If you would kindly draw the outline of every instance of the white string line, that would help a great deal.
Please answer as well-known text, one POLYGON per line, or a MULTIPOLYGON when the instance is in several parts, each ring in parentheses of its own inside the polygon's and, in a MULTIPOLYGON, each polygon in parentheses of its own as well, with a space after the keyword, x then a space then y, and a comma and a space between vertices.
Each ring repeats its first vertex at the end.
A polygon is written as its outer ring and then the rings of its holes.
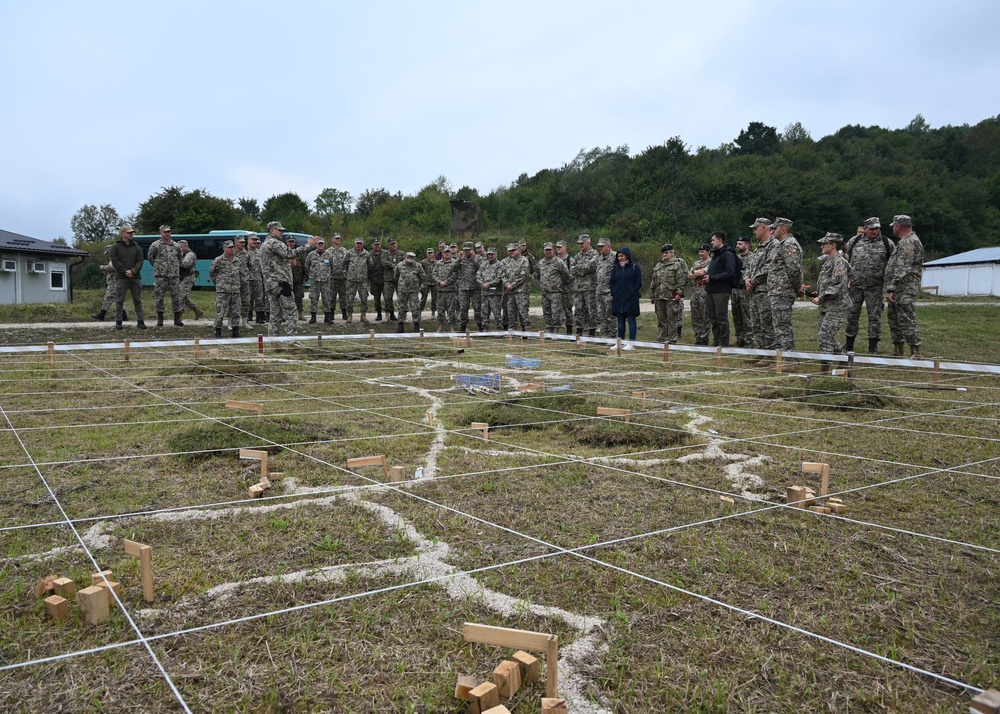
MULTIPOLYGON (((174 696, 185 712, 192 713, 162 663, 143 636, 141 631, 127 610, 117 592, 112 587, 106 587, 106 591, 115 601, 131 628, 137 636, 139 642, 143 644, 174 696)), ((36 466, 34 470, 61 514, 63 518, 63 523, 68 526, 93 567, 93 572, 102 573, 103 580, 107 584, 108 580, 74 524, 72 523, 57 496, 41 472, 36 466)), ((14 435, 29 460, 31 456, 15 430, 14 435)), ((0 411, 7 423, 12 425, 5 412, 1 402, 0 411)))

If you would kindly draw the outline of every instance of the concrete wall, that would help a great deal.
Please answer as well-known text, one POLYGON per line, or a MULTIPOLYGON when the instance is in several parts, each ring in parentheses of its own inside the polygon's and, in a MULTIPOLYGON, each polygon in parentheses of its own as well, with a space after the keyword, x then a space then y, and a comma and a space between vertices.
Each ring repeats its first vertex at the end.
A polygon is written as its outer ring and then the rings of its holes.
POLYGON ((13 261, 16 267, 14 271, 0 270, 0 304, 51 303, 66 303, 70 301, 69 281, 70 281, 69 261, 64 258, 57 258, 34 254, 21 254, 6 252, 0 254, 0 268, 13 261), (37 264, 44 269, 34 273, 28 268, 37 264))
POLYGON ((922 286, 939 286, 938 294, 944 296, 1000 296, 1000 265, 992 264, 964 265, 925 267, 922 279, 922 286))

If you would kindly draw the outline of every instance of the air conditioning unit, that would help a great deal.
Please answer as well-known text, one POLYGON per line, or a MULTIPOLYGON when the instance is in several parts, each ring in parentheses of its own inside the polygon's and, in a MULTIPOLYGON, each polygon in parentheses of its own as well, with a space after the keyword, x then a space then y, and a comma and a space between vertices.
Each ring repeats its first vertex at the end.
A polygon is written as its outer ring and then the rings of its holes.
POLYGON ((29 261, 27 269, 29 273, 46 273, 46 266, 45 262, 35 262, 29 261))
POLYGON ((16 272, 16 260, 8 259, 3 259, 0 263, 0 271, 5 272, 16 272))

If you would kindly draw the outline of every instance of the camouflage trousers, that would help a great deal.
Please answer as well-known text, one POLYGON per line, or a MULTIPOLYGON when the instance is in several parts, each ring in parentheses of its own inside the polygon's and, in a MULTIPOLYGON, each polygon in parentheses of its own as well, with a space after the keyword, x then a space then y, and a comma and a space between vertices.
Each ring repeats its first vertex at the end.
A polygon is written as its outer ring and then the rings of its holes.
POLYGON ((837 335, 848 314, 848 307, 831 307, 825 309, 821 307, 819 321, 818 342, 821 353, 836 354, 841 354, 844 346, 837 340, 837 335))
POLYGON ((564 294, 560 292, 543 292, 541 297, 542 305, 543 320, 547 331, 551 333, 558 333, 564 320, 564 294))
POLYGON ((312 280, 309 294, 310 304, 310 312, 314 313, 329 312, 334 310, 335 305, 331 304, 331 285, 329 281, 324 281, 312 280), (319 308, 321 302, 323 310, 319 308))
POLYGON ((914 346, 919 346, 921 342, 915 311, 916 291, 902 291, 897 290, 895 294, 895 303, 888 303, 887 313, 892 339, 895 344, 904 343, 914 346))
POLYGON ((508 324, 511 329, 515 328, 519 325, 521 330, 531 330, 531 320, 529 312, 529 294, 526 292, 507 292, 504 301, 508 324))
POLYGON ((597 325, 596 317, 597 313, 596 294, 594 288, 579 290, 575 291, 574 307, 575 321, 576 327, 585 331, 596 329, 597 325))
POLYGON ((431 305, 431 311, 432 315, 436 312, 437 296, 436 286, 432 285, 423 285, 420 290, 420 304, 421 310, 425 309, 427 302, 428 296, 430 297, 431 305))
POLYGON ((610 291, 596 293, 595 298, 597 306, 596 316, 597 322, 601 329, 601 336, 607 338, 615 338, 617 335, 617 320, 612 313, 612 307, 613 299, 610 291))
POLYGON ((849 337, 858 335, 861 311, 863 307, 867 307, 868 336, 870 340, 879 340, 881 335, 881 314, 885 304, 881 285, 872 287, 849 287, 849 294, 853 304, 847 313, 845 334, 849 337))
POLYGON ((337 302, 339 301, 342 313, 348 309, 347 301, 347 285, 346 276, 342 277, 332 278, 330 282, 330 305, 329 310, 335 313, 337 308, 337 302))
POLYGON ((157 312, 165 312, 165 303, 164 296, 168 291, 170 295, 172 312, 179 312, 183 311, 183 303, 181 299, 180 277, 174 276, 172 277, 156 277, 154 284, 155 307, 157 312))
POLYGON ((230 327, 240 327, 242 323, 241 316, 242 301, 240 293, 226 293, 217 291, 215 303, 215 316, 214 327, 222 329, 224 318, 228 315, 230 327))
POLYGON ((346 305, 347 313, 349 317, 353 316, 353 312, 355 297, 357 298, 362 316, 367 313, 368 305, 368 299, 369 286, 367 281, 358 281, 348 280, 346 285, 347 293, 346 305))
POLYGON ((795 300, 795 294, 786 290, 768 292, 775 342, 774 349, 786 351, 795 349, 795 342, 792 318, 792 311, 795 300))
POLYGON ((255 311, 266 312, 266 304, 264 297, 263 284, 255 280, 248 283, 248 304, 246 305, 245 314, 251 314, 255 311))
POLYGON ((691 298, 691 319, 696 345, 708 345, 709 338, 711 331, 711 321, 710 323, 707 301, 707 296, 703 288, 696 288, 691 298))
POLYGON ((751 295, 751 306, 753 333, 751 342, 756 344, 757 349, 775 349, 775 339, 770 299, 768 293, 756 289, 751 295))
POLYGON ((492 316, 495 330, 499 330, 503 323, 501 308, 501 296, 499 292, 495 290, 489 293, 481 295, 482 316, 482 328, 488 330, 489 328, 490 317, 492 316))
POLYGON ((655 309, 658 330, 657 341, 663 343, 668 342, 672 343, 677 341, 677 328, 678 324, 677 313, 683 309, 683 300, 659 299, 655 303, 655 309))
POLYGON ((737 288, 731 292, 731 305, 736 343, 736 347, 753 347, 753 337, 751 307, 751 295, 747 293, 745 289, 737 288))
POLYGON ((117 282, 113 281, 108 283, 106 289, 102 304, 102 311, 107 311, 114 306, 117 294, 116 283, 117 282))
POLYGON ((121 323, 125 300, 127 294, 131 294, 136 316, 138 322, 144 321, 144 317, 141 296, 141 279, 137 278, 124 278, 120 277, 116 279, 116 302, 115 306, 116 316, 116 321, 121 323))
POLYGON ((682 330, 683 325, 683 321, 684 311, 685 307, 683 299, 677 301, 676 322, 676 326, 678 337, 682 330))
POLYGON ((412 292, 402 292, 398 293, 397 298, 398 310, 397 314, 398 322, 405 322, 407 313, 411 314, 411 320, 415 326, 421 321, 420 294, 418 289, 412 292))
POLYGON ((196 277, 192 275, 180 279, 182 304, 186 309, 194 311, 197 307, 190 298, 190 295, 194 287, 196 277))
POLYGON ((293 335, 297 335, 297 311, 295 305, 294 297, 291 293, 286 296, 281 294, 281 287, 266 291, 270 313, 270 319, 268 325, 268 336, 293 335))
POLYGON ((396 289, 396 282, 386 282, 383 284, 382 295, 382 300, 384 311, 391 313, 395 313, 393 299, 396 289))
POLYGON ((458 291, 458 316, 462 325, 468 324, 470 305, 472 308, 476 326, 478 327, 481 323, 481 288, 477 288, 463 289, 458 291))
POLYGON ((457 329, 457 294, 452 291, 444 291, 439 289, 437 297, 438 301, 437 310, 437 319, 441 330, 445 330, 449 327, 457 329))

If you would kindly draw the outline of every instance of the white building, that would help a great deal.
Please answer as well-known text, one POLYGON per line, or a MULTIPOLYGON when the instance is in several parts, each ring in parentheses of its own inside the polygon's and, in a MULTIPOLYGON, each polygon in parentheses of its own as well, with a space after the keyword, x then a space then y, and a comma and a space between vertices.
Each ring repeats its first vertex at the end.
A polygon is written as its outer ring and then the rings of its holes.
POLYGON ((84 251, 71 247, 58 245, 0 229, 0 304, 49 303, 67 303, 72 301, 71 266, 81 262, 88 254, 84 251))

